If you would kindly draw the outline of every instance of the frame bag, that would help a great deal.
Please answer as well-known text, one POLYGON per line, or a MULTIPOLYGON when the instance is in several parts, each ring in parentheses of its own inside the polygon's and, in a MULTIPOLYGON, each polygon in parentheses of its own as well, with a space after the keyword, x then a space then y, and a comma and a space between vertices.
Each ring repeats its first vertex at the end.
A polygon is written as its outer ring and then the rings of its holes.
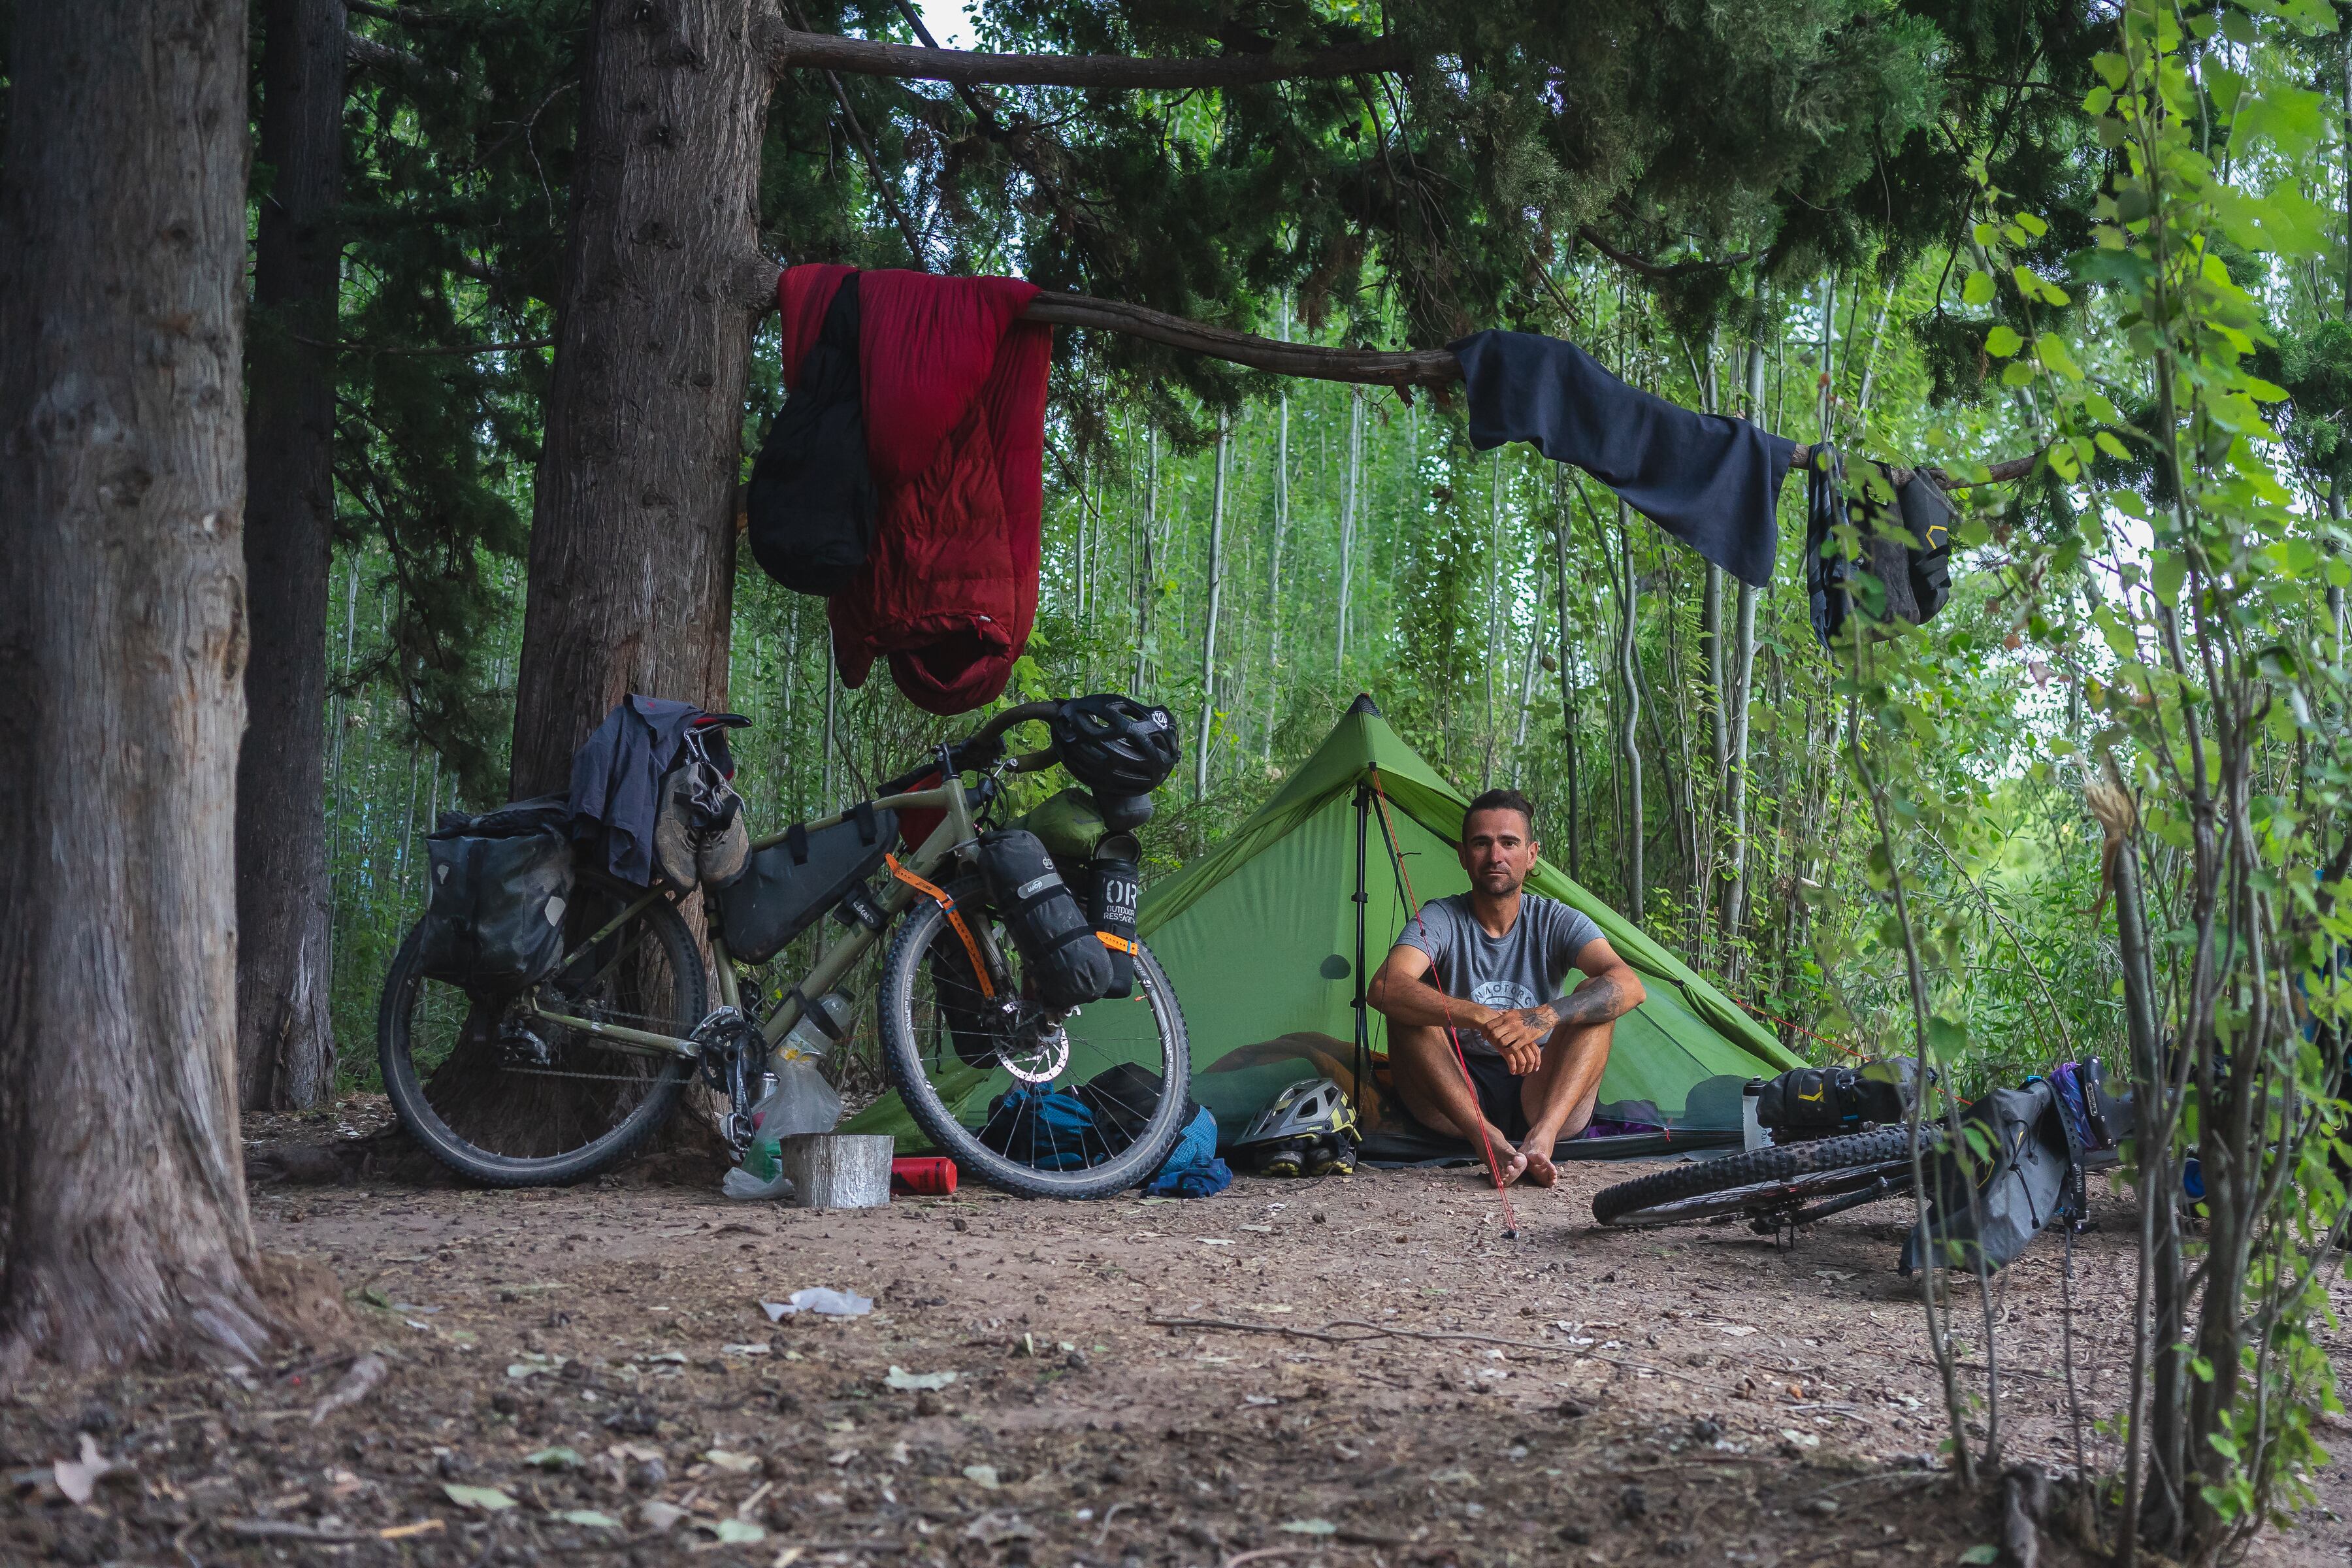
POLYGON ((750 963, 763 963, 846 898, 882 865, 899 831, 896 813, 861 802, 839 824, 814 830, 796 824, 780 840, 755 852, 741 875, 717 890, 714 908, 730 954, 750 963))
POLYGON ((1022 958, 1034 998, 1055 1012, 1066 1011, 1103 997, 1114 984, 1112 955, 1036 835, 1015 829, 984 834, 978 841, 978 860, 992 905, 1003 919, 1022 958))
POLYGON ((555 795, 510 805, 476 817, 446 811, 427 841, 431 900, 420 927, 420 967, 425 977, 477 991, 515 991, 535 984, 555 969, 564 952, 564 917, 573 889, 572 853, 562 826, 569 816, 568 797, 555 795))

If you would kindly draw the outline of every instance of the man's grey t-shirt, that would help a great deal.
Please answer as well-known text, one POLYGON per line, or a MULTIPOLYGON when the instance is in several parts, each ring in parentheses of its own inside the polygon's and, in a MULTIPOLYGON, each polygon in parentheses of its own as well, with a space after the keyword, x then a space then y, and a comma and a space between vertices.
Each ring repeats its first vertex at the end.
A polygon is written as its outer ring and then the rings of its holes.
MULTIPOLYGON (((1431 957, 1433 983, 1446 994, 1499 1009, 1528 1008, 1559 995, 1568 988, 1563 982, 1583 947, 1602 935, 1594 921, 1569 905, 1538 895, 1523 895, 1517 918, 1504 937, 1491 937, 1476 923, 1467 893, 1431 900, 1399 935, 1396 945, 1416 949, 1431 957)), ((1464 1026, 1459 1033, 1465 1055, 1500 1056, 1481 1032, 1464 1026)))

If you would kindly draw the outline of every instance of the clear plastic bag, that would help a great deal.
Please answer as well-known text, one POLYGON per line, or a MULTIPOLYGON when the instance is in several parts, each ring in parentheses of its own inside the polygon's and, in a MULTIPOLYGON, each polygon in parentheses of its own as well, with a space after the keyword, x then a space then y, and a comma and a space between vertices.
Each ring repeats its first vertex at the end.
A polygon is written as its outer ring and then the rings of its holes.
POLYGON ((741 1166, 728 1171, 722 1184, 722 1194, 730 1199, 740 1201, 789 1200, 794 1194, 794 1185, 789 1178, 778 1173, 764 1182, 741 1166))

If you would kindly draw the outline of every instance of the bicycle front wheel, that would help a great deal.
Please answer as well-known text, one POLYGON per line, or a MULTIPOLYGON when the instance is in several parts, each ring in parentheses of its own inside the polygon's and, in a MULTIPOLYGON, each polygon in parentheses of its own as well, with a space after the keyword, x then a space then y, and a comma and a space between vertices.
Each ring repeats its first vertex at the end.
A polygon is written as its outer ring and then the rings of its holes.
MULTIPOLYGON (((1097 1001, 1065 1015, 1051 1015, 1033 1003, 983 994, 962 939, 937 905, 926 901, 907 915, 886 962, 879 996, 879 1032, 890 1077, 917 1124, 964 1173, 1001 1190, 1024 1196, 1099 1199, 1138 1185, 1154 1174, 1182 1131, 1189 1097, 1189 1050, 1181 1008, 1167 977, 1147 950, 1137 944, 1131 996, 1097 1001)), ((977 879, 962 879, 945 889, 969 928, 986 926, 1019 980, 1021 963, 1007 932, 987 908, 977 879)))
POLYGON ((1625 1227, 1691 1223, 1728 1215, 1788 1216, 1800 1224, 1820 1215, 1808 1207, 1847 1197, 1865 1201, 1909 1188, 1909 1133, 1901 1127, 1770 1148, 1682 1166, 1601 1190, 1591 1201, 1595 1218, 1601 1224, 1625 1227))
MULTIPOLYGON (((420 927, 411 932, 393 962, 379 1008, 379 1058, 385 1090, 404 1129, 441 1162, 470 1180, 499 1188, 572 1184, 611 1167, 640 1147, 668 1118, 694 1066, 688 1059, 635 1055, 530 1013, 520 995, 476 993, 425 978, 421 972, 420 927)), ((599 942, 586 941, 644 894, 598 872, 582 871, 564 921, 572 962, 539 988, 543 1004, 572 1016, 681 1037, 690 1035, 708 1009, 701 954, 678 912, 666 900, 649 902, 599 942)))

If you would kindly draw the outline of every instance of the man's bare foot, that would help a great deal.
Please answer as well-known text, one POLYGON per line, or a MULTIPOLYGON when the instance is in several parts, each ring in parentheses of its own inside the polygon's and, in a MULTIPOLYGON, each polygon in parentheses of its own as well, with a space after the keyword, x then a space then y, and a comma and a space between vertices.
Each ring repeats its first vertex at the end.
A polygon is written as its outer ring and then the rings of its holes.
MULTIPOLYGON (((1526 1153, 1511 1149, 1507 1142, 1497 1146, 1495 1156, 1501 1162, 1496 1184, 1498 1190, 1509 1186, 1529 1173, 1529 1158, 1526 1153)), ((1549 1186, 1549 1181, 1541 1183, 1549 1186)))
POLYGON ((1526 1164, 1525 1173, 1530 1184, 1538 1188, 1551 1188, 1559 1178, 1557 1169, 1548 1151, 1538 1151, 1531 1145, 1522 1147, 1517 1158, 1526 1164))

